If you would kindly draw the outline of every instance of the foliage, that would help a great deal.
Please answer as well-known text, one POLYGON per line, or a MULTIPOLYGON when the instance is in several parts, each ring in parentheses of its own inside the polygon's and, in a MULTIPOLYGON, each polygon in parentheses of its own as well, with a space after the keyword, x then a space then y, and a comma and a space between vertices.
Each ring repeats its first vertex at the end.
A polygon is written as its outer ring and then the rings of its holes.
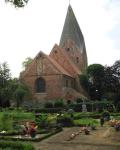
POLYGON ((36 119, 36 122, 39 128, 42 128, 40 127, 44 128, 48 126, 48 115, 46 114, 41 113, 36 119))
POLYGON ((53 108, 53 103, 51 101, 47 101, 46 103, 45 101, 44 107, 47 108, 53 108))
POLYGON ((102 114, 103 118, 107 120, 107 121, 110 120, 110 113, 108 111, 104 111, 102 114))
POLYGON ((23 7, 28 3, 28 1, 30 0, 5 0, 5 2, 9 2, 11 3, 16 7, 20 7, 18 8, 23 7))
POLYGON ((71 115, 63 114, 65 115, 61 115, 57 117, 57 123, 63 125, 61 126, 69 127, 74 125, 73 120, 74 119, 69 116, 71 115))
POLYGON ((12 127, 13 118, 12 120, 12 118, 8 112, 2 112, 4 113, 0 114, 0 129, 1 131, 4 130, 6 131, 14 129, 12 127))
POLYGON ((11 77, 10 70, 8 66, 7 62, 3 62, 5 63, 0 64, 0 106, 3 107, 9 107, 10 105, 10 101, 14 99, 15 100, 16 100, 18 105, 17 106, 22 102, 24 97, 27 96, 25 97, 29 97, 30 93, 30 92, 27 86, 19 81, 20 80, 16 78, 12 79, 11 77))
POLYGON ((9 85, 10 85, 9 82, 10 84, 11 77, 9 68, 7 62, 3 62, 5 63, 0 64, 0 106, 9 106, 10 104, 9 105, 9 100, 11 96, 11 89, 9 85))
POLYGON ((89 79, 89 92, 91 99, 95 100, 96 99, 101 100, 103 96, 104 90, 104 85, 103 87, 104 83, 103 85, 104 79, 104 66, 103 66, 99 64, 94 64, 89 66, 88 65, 87 72, 89 79))
POLYGON ((57 108, 61 108, 65 106, 64 101, 61 99, 57 100, 56 100, 54 104, 54 107, 57 108))
POLYGON ((119 102, 120 96, 120 60, 117 61, 111 66, 110 67, 108 66, 105 67, 105 84, 104 82, 105 86, 105 96, 111 98, 114 102, 114 104, 118 107, 120 104, 120 100, 119 102))
POLYGON ((32 62, 34 60, 30 57, 28 57, 25 59, 26 60, 22 62, 22 67, 23 65, 24 70, 26 70, 32 62))
POLYGON ((28 113, 21 111, 17 110, 11 111, 6 111, 8 110, 1 112, 0 113, 0 131, 4 130, 9 132, 14 130, 15 132, 17 128, 18 129, 19 129, 18 126, 20 126, 21 122, 25 121, 25 120, 29 121, 27 120, 35 121, 35 115, 33 113, 29 112, 30 113, 26 112, 28 113))
POLYGON ((8 149, 11 150, 15 149, 18 150, 16 149, 23 150, 35 150, 35 148, 31 145, 33 144, 27 143, 18 142, 6 141, 0 141, 0 148, 5 149, 6 147, 6 150, 8 149))
POLYGON ((81 74, 79 78, 80 78, 80 82, 84 90, 88 93, 89 91, 88 87, 89 89, 89 83, 88 76, 85 74, 81 74))
POLYGON ((74 124, 79 126, 83 126, 87 125, 88 127, 88 125, 93 126, 98 126, 99 122, 95 119, 89 118, 81 118, 83 119, 75 120, 74 119, 74 124))
POLYGON ((85 75, 84 74, 80 76, 80 82, 83 88, 88 94, 91 100, 96 100, 111 99, 117 107, 118 112, 120 109, 120 100, 119 102, 120 94, 120 60, 118 60, 111 66, 105 66, 105 67, 100 64, 93 64, 89 66, 88 65, 87 71, 85 75))

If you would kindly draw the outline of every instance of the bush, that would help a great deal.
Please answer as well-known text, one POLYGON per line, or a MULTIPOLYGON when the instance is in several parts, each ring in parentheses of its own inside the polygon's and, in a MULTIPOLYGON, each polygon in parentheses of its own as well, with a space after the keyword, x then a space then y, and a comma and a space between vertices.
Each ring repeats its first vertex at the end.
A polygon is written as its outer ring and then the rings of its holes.
POLYGON ((77 98, 76 101, 77 104, 82 103, 83 103, 83 99, 81 98, 77 98))
POLYGON ((60 124, 65 127, 69 127, 74 125, 73 120, 71 117, 67 116, 62 116, 64 117, 61 116, 57 118, 57 123, 60 124))
POLYGON ((104 111, 102 114, 103 118, 107 121, 111 120, 110 119, 110 113, 108 111, 104 111))
POLYGON ((31 109, 31 111, 34 111, 36 113, 57 113, 63 110, 63 108, 45 108, 41 109, 31 109))
POLYGON ((54 104, 54 107, 57 108, 61 108, 65 106, 64 102, 61 98, 60 100, 56 100, 54 104))
POLYGON ((49 101, 47 101, 44 105, 45 108, 53 108, 53 103, 49 101))
POLYGON ((39 114, 41 115, 36 118, 36 122, 39 128, 44 128, 48 126, 48 115, 46 114, 39 114))
POLYGON ((96 120, 91 118, 82 118, 84 119, 74 120, 74 124, 77 126, 87 126, 85 125, 89 126, 88 125, 92 126, 96 126, 100 123, 96 120))
POLYGON ((13 119, 10 114, 6 113, 8 112, 4 112, 0 114, 0 130, 5 130, 6 131, 14 129, 12 127, 12 125, 13 119))

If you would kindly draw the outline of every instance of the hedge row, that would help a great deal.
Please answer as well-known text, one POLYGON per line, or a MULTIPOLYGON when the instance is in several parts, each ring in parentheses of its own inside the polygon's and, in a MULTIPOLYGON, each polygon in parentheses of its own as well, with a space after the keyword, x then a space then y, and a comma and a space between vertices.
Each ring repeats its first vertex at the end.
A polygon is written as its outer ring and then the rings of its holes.
POLYGON ((2 141, 4 140, 0 141, 0 148, 4 149, 15 150, 35 150, 35 148, 31 145, 33 144, 27 143, 27 144, 20 142, 16 141, 18 142, 8 141, 2 141))

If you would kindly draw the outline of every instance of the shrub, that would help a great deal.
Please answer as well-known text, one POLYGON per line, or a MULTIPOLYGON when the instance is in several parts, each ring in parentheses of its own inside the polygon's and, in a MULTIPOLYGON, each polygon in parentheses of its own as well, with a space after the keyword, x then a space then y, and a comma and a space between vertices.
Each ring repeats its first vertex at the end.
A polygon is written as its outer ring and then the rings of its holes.
POLYGON ((6 130, 4 131, 12 130, 12 124, 13 120, 11 116, 11 115, 6 112, 2 112, 4 113, 1 113, 0 120, 0 130, 6 130))
POLYGON ((60 100, 56 100, 54 104, 54 107, 57 108, 61 108, 65 106, 64 102, 61 98, 60 100))
POLYGON ((110 119, 110 113, 108 111, 104 111, 102 114, 103 118, 107 121, 111 120, 110 119))
POLYGON ((74 125, 73 120, 71 117, 67 116, 61 116, 57 118, 57 122, 58 124, 62 124, 62 126, 67 127, 73 126, 74 125))
POLYGON ((36 118, 36 122, 39 128, 42 128, 40 127, 44 128, 48 126, 48 115, 46 114, 41 114, 36 118))
POLYGON ((96 120, 91 118, 82 118, 84 119, 74 120, 74 124, 78 126, 87 126, 85 125, 89 126, 88 125, 92 126, 96 126, 100 123, 96 120))
POLYGON ((53 108, 53 103, 49 101, 47 101, 44 105, 45 108, 53 108))
POLYGON ((76 103, 83 103, 83 99, 81 98, 77 98, 76 101, 76 103))

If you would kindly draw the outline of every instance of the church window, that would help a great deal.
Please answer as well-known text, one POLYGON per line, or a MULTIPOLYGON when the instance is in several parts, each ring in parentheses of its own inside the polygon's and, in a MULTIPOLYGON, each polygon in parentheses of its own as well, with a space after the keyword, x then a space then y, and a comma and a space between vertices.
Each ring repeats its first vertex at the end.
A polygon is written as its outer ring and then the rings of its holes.
POLYGON ((77 57, 76 60, 77 63, 79 63, 79 57, 77 57))
POLYGON ((54 52, 57 53, 56 49, 54 52))
POLYGON ((44 79, 43 78, 39 78, 37 79, 35 85, 36 83, 36 91, 37 93, 41 93, 46 91, 46 84, 44 79))
POLYGON ((67 51, 70 51, 70 48, 66 48, 67 51))

